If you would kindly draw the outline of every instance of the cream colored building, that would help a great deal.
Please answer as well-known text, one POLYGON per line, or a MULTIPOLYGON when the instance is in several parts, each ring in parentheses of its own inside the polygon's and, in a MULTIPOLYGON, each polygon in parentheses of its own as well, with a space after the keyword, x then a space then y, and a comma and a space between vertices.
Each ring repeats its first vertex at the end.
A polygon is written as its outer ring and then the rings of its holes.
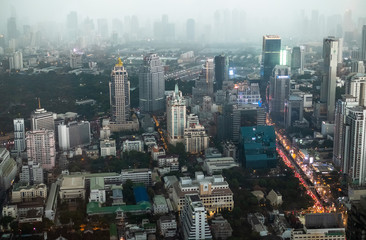
POLYGON ((61 201, 65 201, 70 202, 74 201, 77 199, 85 199, 85 177, 83 176, 64 176, 61 185, 60 189, 59 194, 61 201))
POLYGON ((173 191, 172 195, 174 207, 179 211, 181 211, 184 205, 185 201, 185 195, 198 194, 204 205, 209 214, 211 215, 224 209, 231 211, 234 206, 233 194, 228 184, 224 179, 222 175, 204 176, 203 172, 196 172, 194 181, 188 177, 181 177, 179 181, 173 184, 173 191))
POLYGON ((47 197, 47 187, 45 184, 31 185, 22 185, 18 183, 13 186, 12 195, 11 199, 13 203, 17 203, 24 202, 32 201, 32 199, 39 197, 46 199, 47 197))

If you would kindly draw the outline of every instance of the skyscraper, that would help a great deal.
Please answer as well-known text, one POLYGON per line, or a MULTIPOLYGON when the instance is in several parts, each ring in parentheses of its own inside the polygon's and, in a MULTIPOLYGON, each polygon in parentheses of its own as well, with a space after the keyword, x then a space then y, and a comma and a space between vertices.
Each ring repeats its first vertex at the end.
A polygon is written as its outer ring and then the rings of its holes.
POLYGON ((66 24, 67 29, 68 33, 68 36, 70 40, 75 40, 77 36, 78 32, 78 25, 77 12, 73 11, 67 15, 66 24))
POLYGON ((21 51, 16 51, 18 52, 14 52, 12 57, 9 57, 9 69, 11 70, 13 69, 18 70, 22 70, 23 68, 23 56, 21 51))
POLYGON ((192 90, 193 100, 194 98, 195 103, 200 102, 202 102, 204 96, 208 96, 213 97, 213 91, 214 73, 215 75, 214 66, 214 59, 210 58, 208 58, 205 63, 202 67, 202 70, 199 76, 199 79, 195 81, 195 86, 192 90))
POLYGON ((14 128, 14 149, 19 155, 19 153, 24 151, 25 149, 25 132, 24 119, 22 118, 17 118, 13 120, 14 128))
POLYGON ((205 127, 200 124, 199 123, 198 116, 194 115, 195 114, 190 114, 187 121, 187 126, 184 131, 184 138, 186 150, 186 152, 194 153, 198 153, 204 150, 208 147, 208 140, 209 138, 205 130, 205 127))
POLYGON ((53 114, 52 112, 47 112, 43 107, 42 109, 39 101, 39 106, 31 115, 31 127, 32 131, 43 129, 51 130, 54 131, 55 129, 53 114))
POLYGON ((90 123, 87 121, 83 121, 79 122, 73 121, 75 122, 70 122, 66 125, 62 124, 64 123, 58 125, 58 138, 59 148, 62 150, 68 150, 78 146, 82 146, 89 145, 90 143, 91 138, 90 131, 90 123))
POLYGON ((182 92, 178 90, 178 85, 175 85, 175 90, 172 95, 167 98, 167 129, 169 141, 173 144, 183 141, 185 125, 186 125, 186 102, 182 95, 182 92))
POLYGON ((32 162, 36 164, 40 163, 42 168, 47 169, 51 169, 55 167, 55 159, 56 155, 55 144, 55 140, 54 131, 45 129, 39 130, 29 131, 26 133, 26 137, 27 151, 28 162, 32 162))
POLYGON ((186 35, 187 41, 191 42, 195 41, 195 20, 193 19, 188 19, 186 25, 186 35))
POLYGON ((272 73, 272 71, 275 66, 280 64, 281 46, 281 39, 279 36, 273 35, 265 35, 267 36, 263 36, 262 58, 262 68, 261 72, 262 80, 266 82, 270 80, 269 79, 272 73))
POLYGON ((361 51, 361 58, 360 60, 366 61, 366 25, 363 25, 362 30, 362 36, 361 51))
MULTIPOLYGON (((197 194, 193 195, 185 195, 185 204, 181 214, 181 221, 182 225, 183 237, 185 240, 206 239, 212 239, 212 237, 209 226, 207 220, 207 212, 199 196, 197 194)), ((206 191, 205 189, 201 191, 206 191)))
POLYGON ((275 119, 279 120, 283 120, 285 115, 285 104, 289 98, 290 88, 290 67, 282 65, 277 65, 273 70, 272 76, 270 77, 269 100, 268 99, 269 105, 269 109, 270 113, 275 119))
POLYGON ((120 58, 119 61, 115 66, 111 74, 111 80, 109 83, 110 98, 111 114, 111 119, 113 123, 120 124, 125 124, 130 116, 130 83, 128 80, 128 76, 127 72, 120 58))
POLYGON ((223 90, 222 89, 223 82, 228 80, 229 74, 229 58, 223 55, 218 55, 220 56, 215 56, 214 60, 215 66, 215 91, 219 90, 223 90))
POLYGON ((300 72, 302 72, 304 67, 304 53, 301 47, 293 47, 292 51, 291 60, 291 71, 295 71, 300 70, 300 72))
POLYGON ((335 113, 335 104, 336 82, 337 66, 338 62, 339 50, 339 40, 334 37, 328 37, 323 40, 323 57, 324 61, 323 70, 323 78, 321 88, 320 100, 322 103, 326 103, 327 107, 327 121, 334 121, 335 113))
POLYGON ((18 35, 18 33, 16 25, 16 18, 14 17, 12 17, 8 19, 7 24, 7 31, 8 35, 7 38, 8 40, 12 39, 16 39, 18 35))
POLYGON ((152 53, 145 56, 144 60, 139 72, 139 105, 142 112, 153 112, 164 111, 165 105, 165 88, 164 69, 162 64, 157 54, 152 53))

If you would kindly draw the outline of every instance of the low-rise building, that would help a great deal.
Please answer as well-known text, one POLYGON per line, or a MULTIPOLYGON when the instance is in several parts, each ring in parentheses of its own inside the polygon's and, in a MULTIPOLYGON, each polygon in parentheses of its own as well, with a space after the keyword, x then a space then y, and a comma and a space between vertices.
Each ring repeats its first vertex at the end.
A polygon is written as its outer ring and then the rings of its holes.
POLYGON ((100 153, 101 157, 110 156, 116 156, 116 145, 115 140, 109 139, 105 139, 100 141, 100 153))
POLYGON ((160 230, 161 235, 162 235, 166 238, 173 237, 176 235, 177 231, 177 223, 175 218, 173 215, 170 215, 166 216, 161 216, 158 221, 158 226, 160 230))
POLYGON ((142 183, 146 185, 144 186, 151 186, 152 184, 152 174, 151 170, 150 170, 146 168, 142 169, 123 169, 121 172, 121 177, 122 183, 125 183, 128 179, 132 181, 134 183, 142 183))
POLYGON ((59 193, 60 199, 61 201, 72 202, 78 200, 76 199, 80 199, 84 200, 85 198, 85 177, 83 176, 75 176, 71 175, 69 176, 63 176, 63 177, 59 193))
POLYGON ((282 195, 278 192, 277 192, 272 189, 268 194, 266 198, 268 200, 269 200, 272 206, 278 206, 282 205, 283 201, 282 199, 282 195))
POLYGON ((233 231, 229 222, 221 216, 217 216, 219 217, 215 217, 212 221, 211 227, 212 233, 214 239, 218 239, 225 240, 231 237, 233 231))
POLYGON ((140 140, 124 140, 122 144, 122 151, 124 152, 135 151, 142 152, 143 150, 143 142, 140 140))
POLYGON ((40 164, 41 163, 36 164, 32 164, 34 163, 30 161, 27 165, 23 165, 22 167, 22 171, 20 174, 20 182, 24 184, 37 184, 44 183, 43 169, 40 164))
POLYGON ((224 179, 222 175, 206 176, 201 172, 196 172, 194 181, 189 177, 181 177, 179 182, 174 183, 173 187, 172 198, 174 206, 178 211, 181 211, 184 205, 185 201, 185 196, 192 194, 198 194, 204 205, 206 209, 210 215, 224 209, 232 210, 234 206, 233 193, 229 187, 229 185, 224 179))
POLYGON ((230 157, 219 157, 217 158, 208 158, 204 160, 203 169, 204 170, 206 171, 208 175, 211 175, 215 173, 221 173, 223 169, 228 169, 233 167, 237 167, 240 165, 236 162, 235 162, 234 158, 230 157))
POLYGON ((165 151, 164 147, 156 145, 152 147, 151 150, 151 155, 154 161, 157 161, 159 156, 164 156, 166 155, 166 151, 165 151))
POLYGON ((11 217, 15 219, 17 219, 18 216, 18 212, 17 205, 4 205, 2 211, 2 215, 3 217, 7 216, 11 217))
POLYGON ((46 204, 45 211, 45 217, 52 221, 54 221, 54 220, 56 213, 57 204, 58 188, 59 186, 57 182, 53 183, 52 183, 51 187, 46 204))
POLYGON ((163 195, 155 195, 153 201, 153 206, 154 214, 165 214, 169 212, 168 206, 166 201, 163 195))
POLYGON ((106 199, 106 194, 104 182, 104 178, 102 177, 92 177, 90 180, 90 195, 89 202, 93 201, 96 202, 105 203, 106 199))
POLYGON ((179 162, 178 160, 179 156, 177 155, 165 155, 163 156, 158 156, 157 161, 158 159, 158 166, 161 168, 167 167, 171 170, 169 171, 178 171, 179 169, 179 162))
POLYGON ((248 216, 247 218, 250 225, 251 223, 252 229, 252 230, 260 234, 261 237, 266 236, 268 235, 268 231, 266 226, 264 224, 265 220, 264 216, 260 213, 257 213, 253 214, 248 214, 248 216))
POLYGON ((31 185, 22 185, 19 183, 15 184, 14 185, 12 191, 12 196, 11 198, 13 203, 27 202, 31 201, 35 198, 39 197, 43 199, 47 199, 47 187, 45 184, 31 185))
POLYGON ((44 199, 42 198, 36 198, 29 202, 24 202, 17 204, 18 210, 19 223, 25 223, 42 222, 42 218, 44 211, 44 199))

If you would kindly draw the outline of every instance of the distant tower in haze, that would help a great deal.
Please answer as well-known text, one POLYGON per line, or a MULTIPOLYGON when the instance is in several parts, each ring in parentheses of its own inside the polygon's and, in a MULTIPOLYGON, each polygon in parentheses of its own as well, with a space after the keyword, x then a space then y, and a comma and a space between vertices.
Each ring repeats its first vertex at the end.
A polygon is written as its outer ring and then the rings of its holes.
POLYGON ((293 72, 298 71, 302 72, 304 67, 304 54, 302 49, 300 48, 302 47, 293 47, 292 51, 291 62, 291 71, 293 72))
POLYGON ((362 36, 361 51, 361 60, 366 61, 366 25, 363 25, 362 32, 362 36))
POLYGON ((335 106, 336 82, 337 66, 339 61, 338 58, 340 49, 339 48, 339 39, 332 37, 328 37, 323 40, 323 57, 324 61, 323 70, 323 78, 321 88, 320 100, 322 103, 326 103, 327 107, 327 121, 334 121, 335 113, 335 106))
POLYGON ((16 39, 18 34, 16 24, 16 18, 14 17, 10 17, 12 18, 8 18, 7 25, 7 34, 8 34, 7 38, 8 40, 12 39, 16 39))
POLYGON ((18 154, 24 151, 25 149, 25 132, 24 119, 22 118, 17 118, 13 120, 14 128, 14 148, 15 150, 18 154))
POLYGON ((68 36, 70 40, 76 40, 76 39, 78 32, 78 25, 77 12, 73 11, 67 15, 66 24, 68 36))
POLYGON ((262 80, 265 82, 269 81, 269 79, 272 73, 272 71, 275 66, 280 64, 281 46, 281 39, 279 36, 273 35, 265 35, 267 36, 263 36, 262 58, 262 68, 261 72, 262 80))
POLYGON ((215 91, 220 90, 222 90, 222 86, 224 81, 228 81, 229 73, 229 58, 223 55, 218 55, 220 56, 215 56, 214 60, 215 66, 215 91))
POLYGON ((130 112, 130 84, 128 80, 128 76, 127 72, 120 58, 119 61, 115 66, 111 74, 111 80, 109 84, 110 97, 111 115, 111 119, 113 123, 120 124, 125 124, 129 120, 130 112))
POLYGON ((139 72, 139 105, 142 112, 155 112, 164 111, 165 107, 165 88, 164 69, 162 64, 157 54, 152 53, 145 56, 144 60, 139 72))
POLYGON ((191 42, 195 41, 195 20, 193 19, 188 19, 186 25, 186 34, 187 40, 191 42))

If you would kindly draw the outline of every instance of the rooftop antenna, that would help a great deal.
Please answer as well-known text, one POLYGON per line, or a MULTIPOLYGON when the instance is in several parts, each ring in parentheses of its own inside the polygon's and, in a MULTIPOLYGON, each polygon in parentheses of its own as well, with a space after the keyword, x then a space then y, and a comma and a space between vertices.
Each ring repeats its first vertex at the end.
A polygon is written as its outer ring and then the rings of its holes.
POLYGON ((41 109, 40 97, 39 99, 38 97, 38 108, 41 109))

